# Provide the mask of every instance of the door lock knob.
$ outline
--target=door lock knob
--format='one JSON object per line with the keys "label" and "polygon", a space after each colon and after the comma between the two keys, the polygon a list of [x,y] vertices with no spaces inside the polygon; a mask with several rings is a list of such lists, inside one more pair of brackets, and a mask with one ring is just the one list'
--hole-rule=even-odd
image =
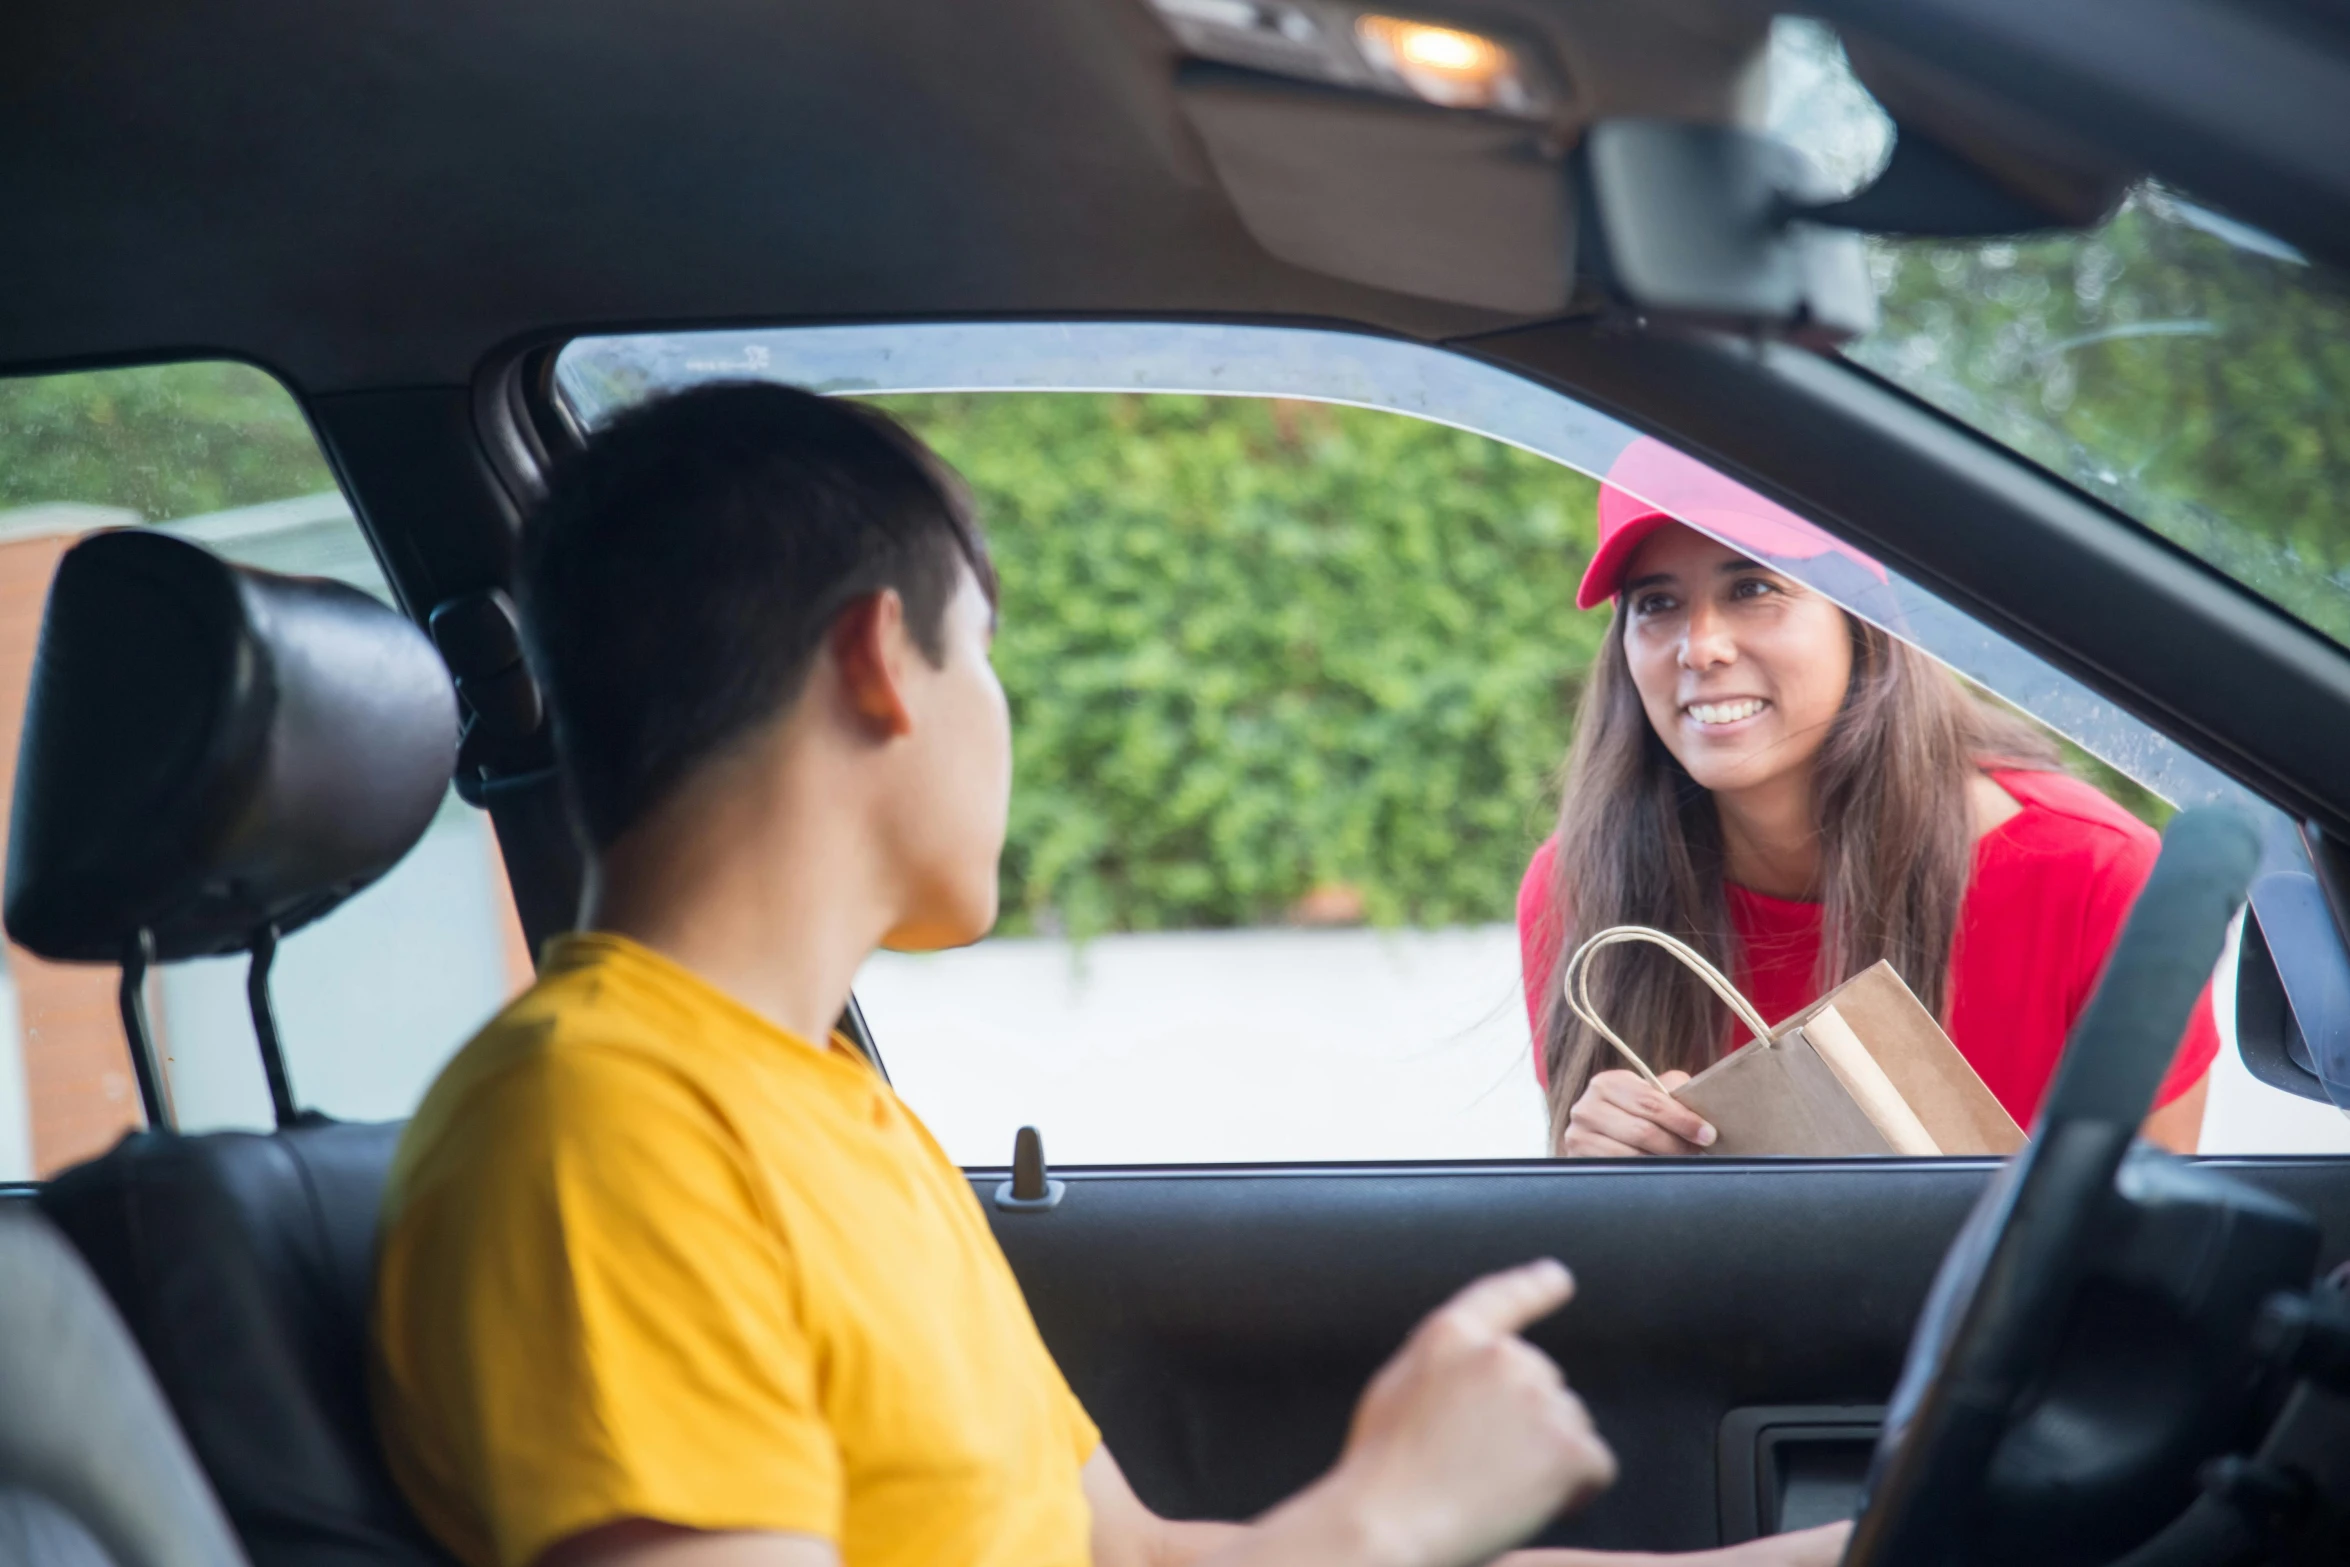
{"label": "door lock knob", "polygon": [[1065,1182],[1050,1177],[1040,1133],[1034,1126],[1022,1126],[1016,1134],[1011,1180],[999,1184],[994,1195],[995,1206],[1005,1211],[1043,1211],[1056,1207],[1065,1193]]}

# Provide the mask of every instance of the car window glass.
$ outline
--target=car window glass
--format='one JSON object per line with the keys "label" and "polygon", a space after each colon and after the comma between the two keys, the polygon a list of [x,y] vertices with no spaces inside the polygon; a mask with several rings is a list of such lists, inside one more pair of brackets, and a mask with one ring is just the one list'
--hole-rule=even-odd
{"label": "car window glass", "polygon": [[[1870,240],[1869,257],[1881,322],[1846,351],[1854,361],[2013,448],[2200,558],[2337,642],[2350,643],[2350,528],[2338,500],[2350,487],[2350,277],[2237,220],[2209,200],[2149,180],[2130,190],[2108,221],[2091,231],[1980,240]],[[1893,128],[1846,67],[1832,34],[1814,23],[1783,22],[1773,40],[1773,125],[1848,185],[1862,182],[1889,153]]]}
{"label": "car window glass", "polygon": [[[95,529],[152,526],[196,540],[232,560],[283,572],[334,577],[390,602],[385,580],[296,403],[270,376],[238,363],[194,363],[0,380],[0,761],[10,779],[46,586],[64,550]],[[339,1116],[377,1119],[406,1113],[441,1060],[528,972],[487,823],[451,798],[417,849],[378,885],[282,945],[272,983],[297,1102]],[[40,1177],[99,1152],[142,1118],[117,1011],[113,967],[49,964],[10,945],[0,995],[0,1180]],[[183,1129],[269,1125],[271,1112],[245,1000],[243,959],[172,964],[150,975],[148,1001]]]}
{"label": "car window glass", "polygon": [[1077,1159],[1461,1157],[1539,1154],[1543,1138],[1509,911],[1530,850],[1547,829],[1549,779],[1563,750],[1566,703],[1599,625],[1567,611],[1587,545],[1594,487],[1585,477],[1485,438],[1392,415],[1304,402],[1179,396],[976,395],[885,400],[971,479],[1005,586],[995,660],[1013,704],[1016,787],[1004,870],[1002,938],[963,953],[874,959],[859,992],[893,1071],[962,1159],[1003,1158],[1013,1126],[986,1089],[1009,1078],[1033,1086],[1024,1115]]}
{"label": "car window glass", "polygon": [[[1018,1125],[1038,1124],[1056,1160],[1105,1164],[1536,1157],[1548,1146],[1515,925],[1520,877],[1556,818],[1558,772],[1607,610],[1575,611],[1575,585],[1593,548],[1596,484],[1637,437],[1573,402],[1450,356],[1371,340],[1271,329],[1121,326],[825,329],[581,341],[566,350],[557,373],[573,413],[590,426],[658,388],[754,374],[880,397],[972,480],[1005,585],[996,659],[1014,709],[1015,789],[999,934],[960,953],[877,956],[859,978],[859,997],[899,1087],[959,1161],[1001,1164]],[[1881,569],[1839,579],[1819,562],[1787,562],[1852,612],[1893,629],[2067,738],[2066,766],[2157,824],[2176,802],[2241,796],[2231,783],[2015,646]],[[2343,1146],[2341,1118],[2253,1084],[2230,1056],[2207,1123],[2208,1146]],[[1148,394],[1083,389],[1139,382],[1184,389]]]}

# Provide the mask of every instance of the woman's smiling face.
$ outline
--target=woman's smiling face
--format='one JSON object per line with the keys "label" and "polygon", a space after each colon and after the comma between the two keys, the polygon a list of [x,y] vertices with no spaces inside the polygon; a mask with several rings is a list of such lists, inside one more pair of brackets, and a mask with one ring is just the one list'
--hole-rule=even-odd
{"label": "woman's smiling face", "polygon": [[1852,672],[1851,634],[1845,614],[1834,602],[1684,525],[1662,527],[1641,545],[1627,564],[1620,591],[1627,662],[1651,726],[1696,782],[1715,793],[1736,793],[1772,783],[1811,765],[1844,702]]}

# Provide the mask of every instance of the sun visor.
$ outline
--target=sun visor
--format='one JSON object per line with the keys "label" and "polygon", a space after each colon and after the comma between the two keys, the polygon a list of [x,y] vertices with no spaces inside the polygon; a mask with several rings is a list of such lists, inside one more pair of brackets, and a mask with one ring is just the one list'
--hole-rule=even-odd
{"label": "sun visor", "polygon": [[1566,307],[1574,281],[1574,210],[1564,158],[1544,125],[1498,115],[1471,113],[1287,80],[1223,66],[1193,64],[1178,74],[1177,97],[1248,232],[1270,253],[1298,267],[1397,292],[1527,315],[1557,312]]}
{"label": "sun visor", "polygon": [[429,825],[449,785],[459,730],[447,670],[422,632],[395,611],[345,584],[237,567],[180,538],[134,529],[93,535],[63,557],[44,613],[17,766],[5,889],[6,929],[22,945],[51,960],[117,962],[143,929],[163,961],[245,948],[268,926],[287,932],[324,913],[396,864]]}

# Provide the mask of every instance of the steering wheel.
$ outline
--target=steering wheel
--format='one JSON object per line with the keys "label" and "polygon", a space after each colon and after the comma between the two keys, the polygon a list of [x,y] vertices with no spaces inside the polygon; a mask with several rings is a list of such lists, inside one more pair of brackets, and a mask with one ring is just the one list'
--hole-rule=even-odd
{"label": "steering wheel", "polygon": [[1962,1560],[1994,1461],[2021,1408],[2053,1366],[2075,1303],[2117,1202],[2116,1181],[2256,868],[2260,845],[2251,824],[2233,811],[2198,809],[2173,820],[2154,872],[2134,907],[2092,1000],[2075,1028],[2031,1142],[2002,1168],[1947,1253],[1923,1310],[1873,1458],[1845,1567],[1939,1567]]}

